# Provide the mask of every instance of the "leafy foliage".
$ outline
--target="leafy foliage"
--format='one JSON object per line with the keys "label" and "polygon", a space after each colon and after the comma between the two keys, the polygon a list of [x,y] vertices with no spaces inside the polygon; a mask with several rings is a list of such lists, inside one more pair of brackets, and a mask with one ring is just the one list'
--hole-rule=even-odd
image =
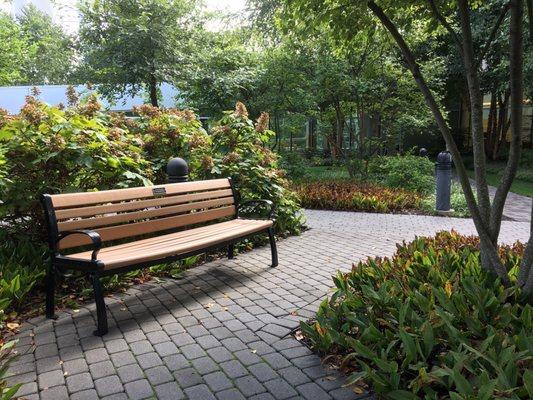
{"label": "leafy foliage", "polygon": [[24,70],[25,78],[23,82],[30,85],[45,84],[66,84],[74,72],[75,56],[74,45],[73,41],[63,30],[61,26],[54,24],[50,16],[40,11],[35,6],[31,5],[25,7],[17,18],[23,37],[27,43],[26,48],[28,56]]}
{"label": "leafy foliage", "polygon": [[6,343],[2,343],[0,347],[0,400],[9,400],[15,397],[16,393],[22,384],[19,383],[10,388],[7,387],[7,383],[5,379],[9,366],[15,358],[15,356],[13,351],[16,341],[11,341]]}
{"label": "leafy foliage", "polygon": [[4,202],[0,208],[0,219],[11,222],[6,227],[42,237],[44,226],[42,210],[39,203],[41,194],[85,190],[90,190],[141,185],[149,182],[150,166],[142,157],[141,150],[142,142],[127,131],[119,128],[111,128],[111,116],[101,111],[99,103],[93,96],[73,109],[65,110],[47,105],[30,96],[18,116],[12,118],[0,128],[0,147],[6,158],[6,180],[0,188],[0,196]]}
{"label": "leafy foliage", "polygon": [[199,178],[198,171],[203,169],[202,162],[203,156],[210,151],[211,140],[209,136],[202,127],[200,122],[192,111],[186,110],[181,111],[176,109],[164,110],[148,105],[134,107],[134,111],[138,118],[134,121],[118,114],[117,118],[121,118],[121,125],[129,129],[134,136],[142,138],[144,154],[144,158],[150,161],[157,183],[166,181],[165,167],[169,159],[178,155],[188,161],[192,179]]}
{"label": "leafy foliage", "polygon": [[234,112],[226,112],[224,116],[212,130],[212,153],[204,158],[203,165],[212,166],[207,176],[214,177],[232,177],[235,185],[243,199],[265,199],[272,200],[276,208],[276,221],[275,226],[278,232],[283,234],[299,232],[303,223],[303,218],[300,212],[300,207],[296,196],[288,187],[288,182],[284,178],[285,172],[279,169],[277,156],[265,146],[269,139],[274,133],[268,129],[268,115],[264,113],[259,117],[255,125],[248,117],[248,113],[245,106],[238,102]]}
{"label": "leafy foliage", "polygon": [[[350,376],[351,383],[369,382],[379,395],[387,399],[490,399],[497,398],[528,399],[533,395],[531,383],[533,326],[533,308],[522,301],[520,289],[513,287],[506,287],[480,266],[479,238],[462,236],[454,232],[441,232],[432,238],[418,238],[408,244],[399,245],[393,258],[374,258],[354,265],[350,273],[338,273],[334,278],[335,289],[331,297],[322,302],[314,322],[302,323],[302,329],[315,349],[323,353],[335,353],[343,356],[342,366],[353,371]],[[511,277],[515,280],[524,246],[518,243],[512,246],[500,246],[499,252]]]}
{"label": "leafy foliage", "polygon": [[8,85],[19,82],[23,80],[23,74],[22,67],[24,64],[25,56],[24,49],[26,44],[22,37],[20,27],[6,14],[0,11],[0,86]]}
{"label": "leafy foliage", "polygon": [[428,158],[405,154],[407,155],[387,156],[373,157],[369,163],[368,170],[372,180],[393,188],[399,188],[424,194],[428,194],[434,192],[434,165]]}
{"label": "leafy foliage", "polygon": [[330,182],[323,181],[295,184],[295,190],[301,200],[303,207],[314,209],[323,209],[353,211],[388,212],[401,212],[418,209],[421,201],[421,196],[414,193],[400,189],[390,188],[370,183],[359,183],[347,181],[334,181]]}
{"label": "leafy foliage", "polygon": [[47,258],[47,248],[44,244],[38,245],[24,237],[9,235],[7,231],[0,232],[0,264],[1,268],[0,277],[0,310],[9,311],[10,316],[4,313],[0,314],[0,329],[3,328],[3,323],[5,318],[17,317],[11,314],[12,311],[21,309],[25,304],[29,295],[36,286],[40,285],[44,276],[44,263]]}
{"label": "leafy foliage", "polygon": [[0,11],[0,85],[27,84],[25,85],[63,83],[74,71],[74,52],[72,40],[63,32],[61,27],[53,23],[50,17],[33,6],[29,5],[23,9],[19,16],[15,19]]}
{"label": "leafy foliage", "polygon": [[170,82],[188,70],[194,47],[198,39],[197,2],[193,0],[158,0],[136,1],[105,0],[96,2],[84,0],[81,4],[82,17],[80,27],[81,53],[83,57],[85,72],[84,79],[101,84],[101,90],[110,100],[119,95],[140,93],[145,86],[149,89],[151,102],[154,107],[158,105],[157,87],[160,82]]}
{"label": "leafy foliage", "polygon": [[0,207],[0,219],[6,221],[8,230],[27,233],[32,237],[43,238],[44,224],[39,198],[41,194],[86,190],[98,190],[149,184],[153,181],[164,182],[163,168],[169,158],[178,155],[184,157],[189,164],[191,180],[232,176],[238,189],[244,198],[266,198],[275,202],[278,212],[277,229],[282,234],[298,232],[302,222],[299,213],[299,206],[294,195],[287,187],[283,171],[278,168],[276,156],[264,146],[273,133],[268,130],[268,115],[263,115],[255,127],[246,114],[238,111],[228,112],[215,129],[212,137],[207,134],[192,111],[163,110],[147,105],[135,108],[138,118],[127,118],[122,114],[104,112],[95,96],[91,97],[65,110],[47,105],[29,96],[19,116],[0,119],[0,175],[6,175],[0,186],[0,195],[4,202]]}
{"label": "leafy foliage", "polygon": [[174,82],[180,91],[180,99],[198,111],[200,115],[217,119],[223,116],[224,111],[232,108],[236,101],[241,101],[250,104],[250,100],[254,99],[258,92],[258,86],[264,70],[261,58],[262,54],[254,50],[248,46],[244,37],[249,35],[249,32],[239,30],[214,33],[210,32],[204,35],[205,44],[198,51],[198,61],[192,65],[188,74],[177,78]]}

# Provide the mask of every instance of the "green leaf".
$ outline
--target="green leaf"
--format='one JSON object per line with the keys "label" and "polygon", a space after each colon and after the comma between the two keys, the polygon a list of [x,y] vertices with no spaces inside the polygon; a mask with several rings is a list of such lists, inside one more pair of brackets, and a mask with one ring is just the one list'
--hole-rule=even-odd
{"label": "green leaf", "polygon": [[472,386],[469,382],[455,367],[452,371],[451,376],[460,394],[471,395],[473,394],[473,390]]}
{"label": "green leaf", "polygon": [[400,329],[399,334],[403,344],[404,350],[406,353],[406,359],[405,363],[410,363],[411,361],[415,360],[416,356],[416,345],[414,340],[404,329]]}
{"label": "green leaf", "polygon": [[524,372],[522,380],[525,387],[531,399],[532,397],[533,399],[533,369],[526,369]]}

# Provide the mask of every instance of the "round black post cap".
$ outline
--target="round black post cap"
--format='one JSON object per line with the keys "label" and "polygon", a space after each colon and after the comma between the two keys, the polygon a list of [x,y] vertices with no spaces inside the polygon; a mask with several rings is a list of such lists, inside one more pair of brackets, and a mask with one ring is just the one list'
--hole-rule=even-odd
{"label": "round black post cap", "polygon": [[451,164],[452,162],[452,157],[450,152],[448,151],[443,151],[439,153],[437,157],[437,163],[442,164]]}
{"label": "round black post cap", "polygon": [[181,182],[186,181],[189,173],[188,164],[183,158],[176,157],[169,160],[167,164],[166,169],[169,181],[170,182]]}

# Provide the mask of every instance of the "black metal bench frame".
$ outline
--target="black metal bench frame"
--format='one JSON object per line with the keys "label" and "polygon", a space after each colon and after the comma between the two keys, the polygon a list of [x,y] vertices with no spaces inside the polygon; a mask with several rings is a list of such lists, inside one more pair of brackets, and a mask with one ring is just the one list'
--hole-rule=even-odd
{"label": "black metal bench frame", "polygon": [[[106,308],[104,300],[103,289],[100,278],[106,276],[118,274],[150,267],[154,265],[169,263],[222,248],[227,247],[227,255],[229,259],[234,258],[234,245],[243,240],[267,232],[271,249],[272,267],[276,267],[278,263],[278,256],[273,227],[242,236],[235,239],[217,243],[216,245],[203,248],[190,252],[151,261],[108,270],[104,270],[104,265],[96,258],[103,244],[99,234],[95,231],[86,229],[68,231],[60,234],[57,229],[57,221],[50,194],[43,194],[42,199],[48,234],[48,242],[50,253],[50,261],[45,278],[46,298],[46,317],[50,319],[56,319],[55,310],[55,294],[56,278],[58,274],[64,274],[65,270],[71,269],[85,273],[92,283],[95,298],[97,317],[97,330],[93,333],[97,336],[104,336],[108,331],[108,325]],[[76,259],[60,253],[59,246],[60,240],[72,234],[85,234],[91,239],[93,252],[90,261]],[[268,207],[267,217],[262,219],[275,221],[274,215],[275,211],[274,205],[270,200],[260,199],[254,199],[240,202],[232,181],[230,179],[236,210],[234,218],[242,218],[241,213],[243,208],[252,206],[256,211],[258,206]]]}

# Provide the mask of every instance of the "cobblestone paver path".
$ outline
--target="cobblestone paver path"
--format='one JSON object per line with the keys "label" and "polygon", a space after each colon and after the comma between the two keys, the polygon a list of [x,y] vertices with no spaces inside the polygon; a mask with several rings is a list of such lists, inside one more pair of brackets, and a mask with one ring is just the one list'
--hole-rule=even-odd
{"label": "cobblestone paver path", "polygon": [[[270,252],[267,246],[238,256],[233,260],[222,259],[188,270],[182,279],[147,283],[130,289],[126,294],[107,298],[111,332],[102,338],[94,337],[94,306],[60,312],[58,320],[53,322],[40,317],[26,323],[18,337],[20,357],[11,368],[11,382],[23,382],[19,395],[27,399],[141,399],[145,398],[202,400],[337,399],[352,399],[357,397],[351,390],[342,387],[343,377],[321,366],[320,359],[290,335],[300,319],[310,318],[331,285],[331,276],[338,269],[348,269],[353,262],[368,256],[390,254],[398,241],[453,228],[463,233],[474,233],[474,228],[470,220],[434,217],[319,211],[306,211],[310,229],[300,236],[279,241],[280,265],[276,268],[269,268]],[[527,240],[529,223],[505,221],[502,228],[502,241]]]}

